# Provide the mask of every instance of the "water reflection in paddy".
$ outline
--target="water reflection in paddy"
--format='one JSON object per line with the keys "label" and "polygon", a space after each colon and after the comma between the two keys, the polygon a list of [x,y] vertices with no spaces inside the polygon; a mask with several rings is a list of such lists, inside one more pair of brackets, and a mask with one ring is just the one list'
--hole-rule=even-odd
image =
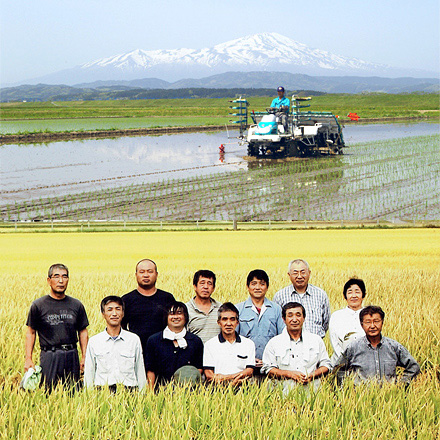
{"label": "water reflection in paddy", "polygon": [[[1,174],[1,189],[4,201],[8,202],[52,195],[84,191],[106,187],[153,181],[244,169],[248,169],[248,163],[242,160],[246,153],[246,147],[236,144],[234,139],[227,139],[227,132],[195,133],[156,136],[128,137],[97,140],[76,140],[43,144],[5,145],[0,148]],[[363,142],[439,133],[440,124],[435,123],[350,125],[343,129],[346,145]],[[226,153],[222,156],[219,152],[219,145],[226,144]],[[237,136],[238,132],[229,132],[230,137]],[[346,149],[347,155],[350,155],[350,149]]]}

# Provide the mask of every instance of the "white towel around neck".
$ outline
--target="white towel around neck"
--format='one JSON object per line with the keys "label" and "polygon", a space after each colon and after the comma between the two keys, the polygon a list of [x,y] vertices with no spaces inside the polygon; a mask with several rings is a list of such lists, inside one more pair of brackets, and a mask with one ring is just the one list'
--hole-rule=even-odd
{"label": "white towel around neck", "polygon": [[163,338],[166,339],[173,341],[176,340],[179,347],[185,349],[187,346],[187,342],[185,338],[186,332],[187,332],[185,327],[181,332],[177,333],[175,333],[167,327],[166,327],[164,331],[163,332]]}

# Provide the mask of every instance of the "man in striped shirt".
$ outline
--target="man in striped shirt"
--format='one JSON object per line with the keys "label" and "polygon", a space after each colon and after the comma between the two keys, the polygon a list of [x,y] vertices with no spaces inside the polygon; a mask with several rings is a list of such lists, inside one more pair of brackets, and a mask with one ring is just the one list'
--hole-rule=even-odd
{"label": "man in striped shirt", "polygon": [[291,280],[292,284],[278,291],[274,296],[273,301],[282,307],[289,302],[297,302],[304,306],[306,313],[306,317],[304,325],[305,330],[318,335],[322,338],[324,337],[329,325],[330,311],[330,305],[328,296],[324,290],[309,283],[311,271],[307,262],[302,259],[295,259],[289,263],[288,270],[288,274]]}

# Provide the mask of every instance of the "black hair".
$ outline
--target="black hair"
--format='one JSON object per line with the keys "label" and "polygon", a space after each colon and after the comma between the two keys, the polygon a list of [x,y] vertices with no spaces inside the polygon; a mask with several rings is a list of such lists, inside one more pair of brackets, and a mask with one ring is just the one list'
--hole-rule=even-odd
{"label": "black hair", "polygon": [[260,269],[256,269],[254,270],[253,270],[248,274],[246,283],[248,288],[253,279],[256,278],[257,280],[264,281],[266,284],[268,288],[269,286],[269,277],[265,271]]}
{"label": "black hair", "polygon": [[224,302],[226,303],[222,304],[218,310],[218,319],[222,318],[221,317],[221,314],[228,311],[231,311],[235,313],[237,317],[238,320],[239,316],[239,312],[238,310],[233,303],[229,302]]}
{"label": "black hair", "polygon": [[358,285],[358,286],[362,292],[362,298],[365,298],[366,294],[366,289],[364,281],[360,279],[352,278],[345,283],[343,290],[343,295],[346,300],[347,298],[347,291],[350,287],[354,285]]}
{"label": "black hair", "polygon": [[51,278],[55,269],[59,269],[64,270],[67,272],[67,276],[69,276],[69,271],[66,265],[59,263],[51,265],[48,271],[48,278]]}
{"label": "black hair", "polygon": [[148,261],[150,261],[155,267],[156,273],[157,271],[157,265],[153,260],[149,259],[145,258],[147,259],[143,259],[137,262],[135,271],[137,272],[138,266],[141,262]]}
{"label": "black hair", "polygon": [[189,315],[187,307],[185,303],[176,301],[167,306],[165,310],[165,316],[164,314],[165,322],[165,328],[167,325],[168,321],[168,317],[171,313],[179,311],[182,311],[185,319],[185,327],[188,323],[189,319]]}
{"label": "black hair", "polygon": [[194,274],[193,281],[193,285],[196,286],[197,286],[199,279],[202,277],[206,278],[214,280],[213,281],[213,285],[215,288],[216,280],[216,276],[213,271],[207,270],[205,270],[201,269],[203,270],[199,270]]}
{"label": "black hair", "polygon": [[289,302],[282,307],[282,318],[285,319],[286,317],[286,312],[288,309],[295,308],[301,308],[302,310],[303,315],[304,319],[306,317],[306,313],[305,309],[303,305],[297,302]]}
{"label": "black hair", "polygon": [[379,314],[383,322],[385,316],[385,312],[383,311],[381,307],[372,305],[371,305],[362,309],[359,315],[359,318],[361,323],[363,322],[363,318],[367,315]]}
{"label": "black hair", "polygon": [[113,295],[111,295],[106,297],[102,300],[100,305],[101,313],[104,313],[105,309],[105,306],[111,302],[114,302],[121,306],[122,306],[122,310],[125,311],[125,306],[124,302],[121,297]]}

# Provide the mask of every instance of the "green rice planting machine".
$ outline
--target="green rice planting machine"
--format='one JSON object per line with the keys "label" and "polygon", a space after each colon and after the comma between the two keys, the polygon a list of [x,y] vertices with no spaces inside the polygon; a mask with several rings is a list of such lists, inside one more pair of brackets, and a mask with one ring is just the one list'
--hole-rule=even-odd
{"label": "green rice planting machine", "polygon": [[[239,125],[240,134],[239,139],[248,146],[248,156],[263,158],[296,157],[343,154],[344,142],[341,125],[337,117],[330,112],[300,111],[304,108],[311,106],[308,104],[304,105],[306,101],[310,101],[312,97],[301,97],[293,95],[290,107],[272,108],[267,108],[265,112],[248,111],[249,102],[241,97],[230,102],[235,105],[229,107],[237,112],[230,114],[240,118],[231,122]],[[248,124],[249,117],[253,123]]]}

